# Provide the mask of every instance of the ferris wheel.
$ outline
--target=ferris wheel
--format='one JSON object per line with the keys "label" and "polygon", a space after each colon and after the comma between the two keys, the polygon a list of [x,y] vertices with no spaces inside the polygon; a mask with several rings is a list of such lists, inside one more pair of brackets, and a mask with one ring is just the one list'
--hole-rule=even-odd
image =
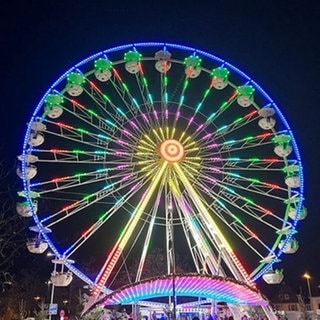
{"label": "ferris wheel", "polygon": [[[141,279],[145,260],[151,247],[157,245],[167,248],[168,266],[164,273],[172,271],[173,250],[189,257],[195,272],[234,278],[249,285],[262,277],[269,283],[280,283],[284,274],[273,267],[281,264],[281,255],[293,253],[298,249],[297,224],[307,214],[303,202],[303,173],[299,151],[291,129],[277,105],[255,81],[231,64],[211,54],[189,47],[167,43],[136,43],[117,47],[100,52],[82,61],[63,74],[47,91],[35,109],[27,127],[17,172],[23,181],[23,190],[19,192],[18,212],[24,216],[32,216],[35,225],[29,228],[36,235],[27,243],[30,252],[43,253],[49,246],[56,258],[55,262],[62,265],[62,271],[56,274],[56,285],[68,285],[74,274],[90,285],[94,294],[109,292],[109,284],[116,275],[115,271],[132,254],[140,260],[135,275],[136,282]],[[85,266],[86,260],[94,255],[96,269],[89,274]]]}

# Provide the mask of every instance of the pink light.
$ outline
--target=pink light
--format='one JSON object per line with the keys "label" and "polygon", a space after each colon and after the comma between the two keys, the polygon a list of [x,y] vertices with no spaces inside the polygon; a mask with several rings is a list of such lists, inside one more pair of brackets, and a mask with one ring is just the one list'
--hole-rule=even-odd
{"label": "pink light", "polygon": [[166,109],[165,112],[165,118],[168,119],[168,109]]}
{"label": "pink light", "polygon": [[147,118],[146,114],[143,113],[142,116],[145,121],[149,123],[149,119]]}
{"label": "pink light", "polygon": [[202,124],[197,128],[196,132],[200,131],[202,129],[204,125]]}
{"label": "pink light", "polygon": [[211,137],[213,134],[211,133],[209,133],[207,134],[200,139],[200,140],[204,140]]}
{"label": "pink light", "polygon": [[133,121],[130,121],[130,125],[135,128],[139,128],[138,127]]}
{"label": "pink light", "polygon": [[194,117],[191,117],[189,120],[188,125],[189,127],[191,123],[192,123],[194,119]]}
{"label": "pink light", "polygon": [[178,120],[180,116],[180,111],[177,111],[176,115],[175,120]]}
{"label": "pink light", "polygon": [[159,120],[158,119],[158,115],[155,109],[153,112],[153,113],[155,117],[155,119]]}
{"label": "pink light", "polygon": [[126,135],[131,136],[133,135],[127,130],[125,129],[121,131]]}

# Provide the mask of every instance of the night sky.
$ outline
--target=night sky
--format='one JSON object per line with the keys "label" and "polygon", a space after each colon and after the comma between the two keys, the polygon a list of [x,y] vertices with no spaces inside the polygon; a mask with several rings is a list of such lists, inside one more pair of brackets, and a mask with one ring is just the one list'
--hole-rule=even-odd
{"label": "night sky", "polygon": [[286,282],[295,287],[302,286],[305,291],[305,281],[301,277],[306,270],[310,273],[313,292],[318,293],[317,287],[320,283],[320,244],[319,235],[320,219],[318,205],[320,173],[319,166],[320,153],[319,148],[320,133],[319,126],[318,79],[320,71],[320,47],[319,43],[320,25],[320,5],[310,1],[179,1],[40,1],[11,1],[6,4],[6,9],[1,8],[1,69],[2,75],[0,117],[1,115],[1,156],[10,165],[14,165],[17,156],[21,151],[26,124],[39,100],[51,84],[63,73],[79,61],[99,51],[122,44],[146,41],[159,41],[185,44],[214,54],[233,64],[249,75],[266,90],[279,106],[292,128],[302,156],[305,176],[305,203],[309,212],[308,218],[300,223],[298,237],[300,248],[296,254],[283,256]]}

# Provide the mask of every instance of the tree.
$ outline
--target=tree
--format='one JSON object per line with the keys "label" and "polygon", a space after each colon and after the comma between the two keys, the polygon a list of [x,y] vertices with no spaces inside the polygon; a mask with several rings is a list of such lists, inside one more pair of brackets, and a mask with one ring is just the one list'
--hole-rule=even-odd
{"label": "tree", "polygon": [[20,218],[15,210],[16,197],[15,196],[16,193],[15,186],[17,179],[14,174],[14,170],[9,170],[4,162],[0,162],[0,282],[2,285],[2,291],[8,283],[8,273],[13,273],[12,267],[13,267],[15,259],[24,252],[27,251],[22,249],[25,248],[26,236],[25,237],[26,223],[21,216]]}

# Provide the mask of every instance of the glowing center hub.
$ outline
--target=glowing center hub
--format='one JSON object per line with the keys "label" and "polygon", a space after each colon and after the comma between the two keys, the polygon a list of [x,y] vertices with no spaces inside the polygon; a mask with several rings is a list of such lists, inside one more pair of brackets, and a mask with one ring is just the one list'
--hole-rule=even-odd
{"label": "glowing center hub", "polygon": [[185,151],[183,145],[178,141],[174,139],[168,139],[161,143],[159,151],[160,152],[160,156],[165,160],[172,163],[178,162],[182,160],[185,154]]}

